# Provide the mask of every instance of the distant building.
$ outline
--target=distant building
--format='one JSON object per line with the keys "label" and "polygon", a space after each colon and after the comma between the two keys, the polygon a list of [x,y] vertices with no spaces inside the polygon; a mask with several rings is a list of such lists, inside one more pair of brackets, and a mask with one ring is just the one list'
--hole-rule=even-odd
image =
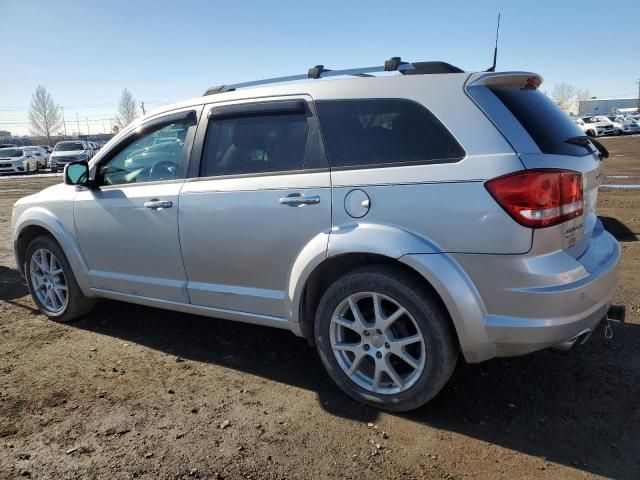
{"label": "distant building", "polygon": [[11,140],[12,138],[11,132],[7,131],[0,130],[0,141],[2,141]]}
{"label": "distant building", "polygon": [[593,99],[581,100],[579,102],[579,115],[583,116],[588,115],[607,115],[619,113],[619,109],[637,109],[638,105],[638,98],[591,98]]}

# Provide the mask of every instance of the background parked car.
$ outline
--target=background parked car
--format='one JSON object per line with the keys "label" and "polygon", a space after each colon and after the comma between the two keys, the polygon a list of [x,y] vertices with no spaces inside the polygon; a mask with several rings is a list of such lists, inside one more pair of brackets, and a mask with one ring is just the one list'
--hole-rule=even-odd
{"label": "background parked car", "polygon": [[26,147],[17,147],[15,148],[4,148],[0,149],[0,173],[27,173],[38,170],[38,161],[36,156]]}
{"label": "background parked car", "polygon": [[25,147],[36,159],[38,164],[38,168],[46,168],[48,164],[49,154],[46,150],[39,146],[34,146],[30,147]]}
{"label": "background parked car", "polygon": [[622,125],[622,134],[629,134],[640,133],[640,120],[633,118],[635,117],[629,116],[617,115],[615,116],[609,116],[608,118],[615,123]]}
{"label": "background parked car", "polygon": [[620,135],[623,133],[623,129],[622,124],[613,121],[606,116],[591,116],[589,117],[583,117],[584,123],[599,125],[605,127],[605,131],[604,135]]}
{"label": "background parked car", "polygon": [[[615,132],[615,128],[612,122],[605,117],[590,116],[579,118],[574,120],[577,126],[585,132],[588,136],[593,137],[608,135],[613,135]],[[607,120],[600,120],[603,118]]]}
{"label": "background parked car", "polygon": [[78,140],[66,141],[58,142],[54,148],[50,156],[50,161],[51,171],[54,173],[63,168],[66,164],[74,161],[89,160],[93,153],[87,142]]}
{"label": "background parked car", "polygon": [[603,125],[598,125],[591,122],[587,123],[581,118],[572,119],[576,125],[587,135],[591,137],[596,137],[601,136],[606,134],[607,128]]}

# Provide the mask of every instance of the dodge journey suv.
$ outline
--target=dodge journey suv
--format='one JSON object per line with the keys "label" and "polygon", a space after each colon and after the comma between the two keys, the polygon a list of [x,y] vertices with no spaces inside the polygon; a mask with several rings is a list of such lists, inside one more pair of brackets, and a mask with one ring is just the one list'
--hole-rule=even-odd
{"label": "dodge journey suv", "polygon": [[165,107],[125,128],[91,159],[66,165],[64,182],[16,202],[12,222],[16,261],[41,312],[55,321],[69,321],[90,312],[99,297],[289,330],[310,340],[332,379],[349,395],[367,404],[396,411],[413,409],[430,400],[447,382],[460,354],[469,362],[519,355],[555,345],[566,347],[585,340],[607,315],[616,285],[620,246],[597,219],[595,208],[606,149],[585,134],[538,89],[543,79],[531,72],[466,72],[443,62],[406,63],[395,57],[380,67],[335,71],[316,66],[305,75],[210,88],[202,97]]}

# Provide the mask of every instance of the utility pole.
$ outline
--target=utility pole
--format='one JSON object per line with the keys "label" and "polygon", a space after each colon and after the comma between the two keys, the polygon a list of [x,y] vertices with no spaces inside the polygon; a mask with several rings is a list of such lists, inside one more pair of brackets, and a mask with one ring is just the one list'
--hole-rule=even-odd
{"label": "utility pole", "polygon": [[64,133],[65,137],[66,140],[67,135],[66,124],[64,114],[64,107],[60,106],[63,120]]}
{"label": "utility pole", "polygon": [[146,115],[144,104],[144,103],[142,100],[140,104],[143,115]]}
{"label": "utility pole", "polygon": [[89,121],[88,117],[86,117],[87,129],[87,139],[89,138],[90,132],[89,125]]}
{"label": "utility pole", "polygon": [[80,136],[80,132],[79,119],[79,115],[76,111],[77,126],[78,132],[78,139]]}
{"label": "utility pole", "polygon": [[105,121],[104,119],[102,120],[103,126],[103,132],[106,133],[106,128]]}
{"label": "utility pole", "polygon": [[637,108],[637,113],[640,113],[640,80],[639,78],[636,82],[638,85],[638,91]]}

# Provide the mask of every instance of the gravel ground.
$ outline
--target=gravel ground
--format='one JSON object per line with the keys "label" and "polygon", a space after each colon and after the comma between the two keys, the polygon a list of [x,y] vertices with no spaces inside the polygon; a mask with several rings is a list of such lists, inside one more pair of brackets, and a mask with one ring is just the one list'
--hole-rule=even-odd
{"label": "gravel ground", "polygon": [[[601,189],[599,211],[609,229],[621,240],[624,251],[617,302],[627,304],[629,324],[613,326],[614,339],[608,340],[597,330],[589,343],[568,352],[544,351],[513,359],[499,359],[472,366],[460,362],[449,385],[428,405],[407,415],[383,413],[348,400],[329,380],[312,348],[288,332],[105,301],[88,317],[68,325],[52,323],[39,314],[14,266],[9,236],[11,205],[18,198],[60,181],[60,177],[0,178],[0,478],[240,478],[263,479],[298,478],[481,478],[582,478],[607,477],[631,479],[640,478],[640,242],[640,189]],[[612,157],[604,164],[607,184],[640,184],[640,137],[604,139]]]}

